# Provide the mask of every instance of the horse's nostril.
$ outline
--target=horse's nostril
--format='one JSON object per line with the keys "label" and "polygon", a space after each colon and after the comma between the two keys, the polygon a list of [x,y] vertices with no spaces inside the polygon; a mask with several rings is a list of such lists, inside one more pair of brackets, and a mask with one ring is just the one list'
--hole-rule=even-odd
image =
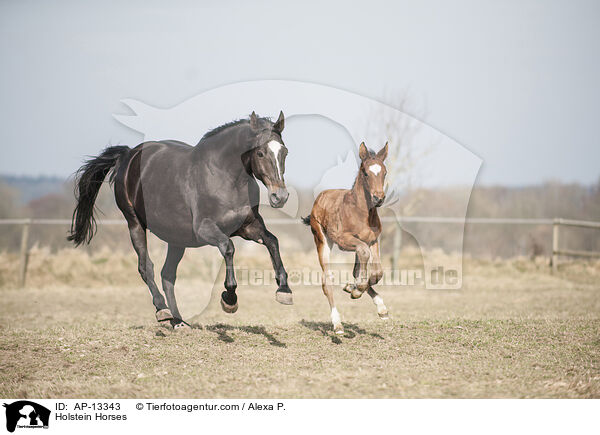
{"label": "horse's nostril", "polygon": [[272,193],[270,196],[270,201],[272,205],[277,205],[281,203],[281,196],[276,193]]}
{"label": "horse's nostril", "polygon": [[269,195],[270,201],[274,204],[279,204],[284,203],[287,199],[289,195],[289,194],[286,190],[282,189],[278,189],[278,191],[274,192]]}

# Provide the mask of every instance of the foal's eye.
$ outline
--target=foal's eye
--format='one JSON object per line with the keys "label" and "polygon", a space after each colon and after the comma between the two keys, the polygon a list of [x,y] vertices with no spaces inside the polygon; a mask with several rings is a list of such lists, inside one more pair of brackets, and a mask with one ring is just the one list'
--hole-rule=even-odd
{"label": "foal's eye", "polygon": [[257,153],[258,157],[262,158],[263,156],[264,158],[264,153],[262,151],[258,151]]}

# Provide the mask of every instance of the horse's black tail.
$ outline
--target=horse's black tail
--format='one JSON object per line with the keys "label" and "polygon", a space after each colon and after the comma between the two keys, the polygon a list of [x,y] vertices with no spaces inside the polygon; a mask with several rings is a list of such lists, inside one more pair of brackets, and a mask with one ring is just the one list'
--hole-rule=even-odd
{"label": "horse's black tail", "polygon": [[96,224],[94,214],[94,204],[102,184],[105,178],[110,171],[117,163],[120,157],[131,149],[126,146],[112,146],[105,149],[99,156],[90,159],[76,172],[75,193],[77,204],[73,214],[70,233],[66,240],[73,241],[77,247],[83,243],[89,243],[94,235],[96,230]]}
{"label": "horse's black tail", "polygon": [[310,224],[311,216],[309,215],[300,219],[302,220],[302,221],[305,225],[310,226]]}

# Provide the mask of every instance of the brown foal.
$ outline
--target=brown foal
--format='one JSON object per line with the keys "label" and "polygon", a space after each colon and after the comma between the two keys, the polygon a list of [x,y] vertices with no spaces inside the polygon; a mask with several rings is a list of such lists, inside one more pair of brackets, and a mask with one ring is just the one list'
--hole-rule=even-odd
{"label": "brown foal", "polygon": [[322,287],[331,309],[331,318],[335,333],[344,334],[339,313],[335,306],[332,285],[332,273],[329,268],[329,258],[331,249],[334,243],[343,251],[355,251],[355,263],[353,273],[355,283],[345,285],[344,290],[350,293],[353,299],[360,298],[366,290],[378,309],[379,316],[383,319],[388,319],[388,311],[382,299],[372,287],[382,278],[383,272],[380,259],[378,239],[381,233],[381,224],[377,211],[385,199],[384,184],[386,173],[384,162],[388,152],[388,143],[377,153],[367,149],[363,141],[358,149],[361,162],[360,168],[352,189],[343,189],[325,190],[316,198],[310,216],[304,219],[305,223],[310,225],[314,238],[320,263],[323,270]]}

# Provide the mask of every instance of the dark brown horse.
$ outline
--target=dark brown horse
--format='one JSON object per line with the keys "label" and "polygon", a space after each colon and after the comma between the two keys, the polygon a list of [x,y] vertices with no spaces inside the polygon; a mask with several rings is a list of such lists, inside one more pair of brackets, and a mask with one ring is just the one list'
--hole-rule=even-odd
{"label": "dark brown horse", "polygon": [[[281,261],[277,237],[268,231],[259,212],[259,189],[257,179],[267,187],[271,206],[277,208],[282,207],[289,197],[284,180],[286,149],[281,136],[284,126],[284,116],[281,112],[276,122],[258,116],[253,112],[249,119],[231,122],[206,133],[195,147],[176,141],[145,142],[132,149],[125,146],[108,147],[98,156],[89,160],[79,171],[77,181],[77,202],[69,239],[77,245],[90,241],[95,232],[94,204],[103,180],[112,171],[116,203],[127,221],[132,244],[138,256],[138,269],[151,294],[158,322],[169,322],[174,328],[187,327],[178,310],[174,289],[177,268],[186,248],[210,245],[218,247],[226,265],[225,291],[221,294],[221,306],[225,312],[234,313],[238,308],[233,259],[235,249],[230,237],[237,236],[265,245],[271,257],[278,285],[276,300],[283,304],[292,304],[292,295],[287,283],[287,274]],[[154,268],[148,253],[146,234],[148,229],[168,244],[168,252],[161,275],[165,300],[154,280]]]}
{"label": "dark brown horse", "polygon": [[384,319],[388,319],[388,311],[382,299],[372,287],[383,277],[383,270],[381,265],[378,240],[382,227],[376,208],[381,206],[385,198],[384,182],[387,171],[384,162],[388,152],[388,143],[378,153],[368,150],[363,142],[359,148],[360,168],[352,189],[348,190],[343,189],[327,190],[321,192],[315,201],[310,216],[303,219],[304,223],[310,226],[314,237],[320,264],[323,270],[322,283],[323,291],[329,302],[334,330],[337,334],[344,334],[339,313],[335,306],[333,294],[331,272],[329,268],[329,259],[331,248],[335,242],[342,251],[355,251],[355,263],[353,272],[355,283],[345,285],[344,290],[350,293],[353,299],[360,298],[366,290],[377,307],[379,316]]}

